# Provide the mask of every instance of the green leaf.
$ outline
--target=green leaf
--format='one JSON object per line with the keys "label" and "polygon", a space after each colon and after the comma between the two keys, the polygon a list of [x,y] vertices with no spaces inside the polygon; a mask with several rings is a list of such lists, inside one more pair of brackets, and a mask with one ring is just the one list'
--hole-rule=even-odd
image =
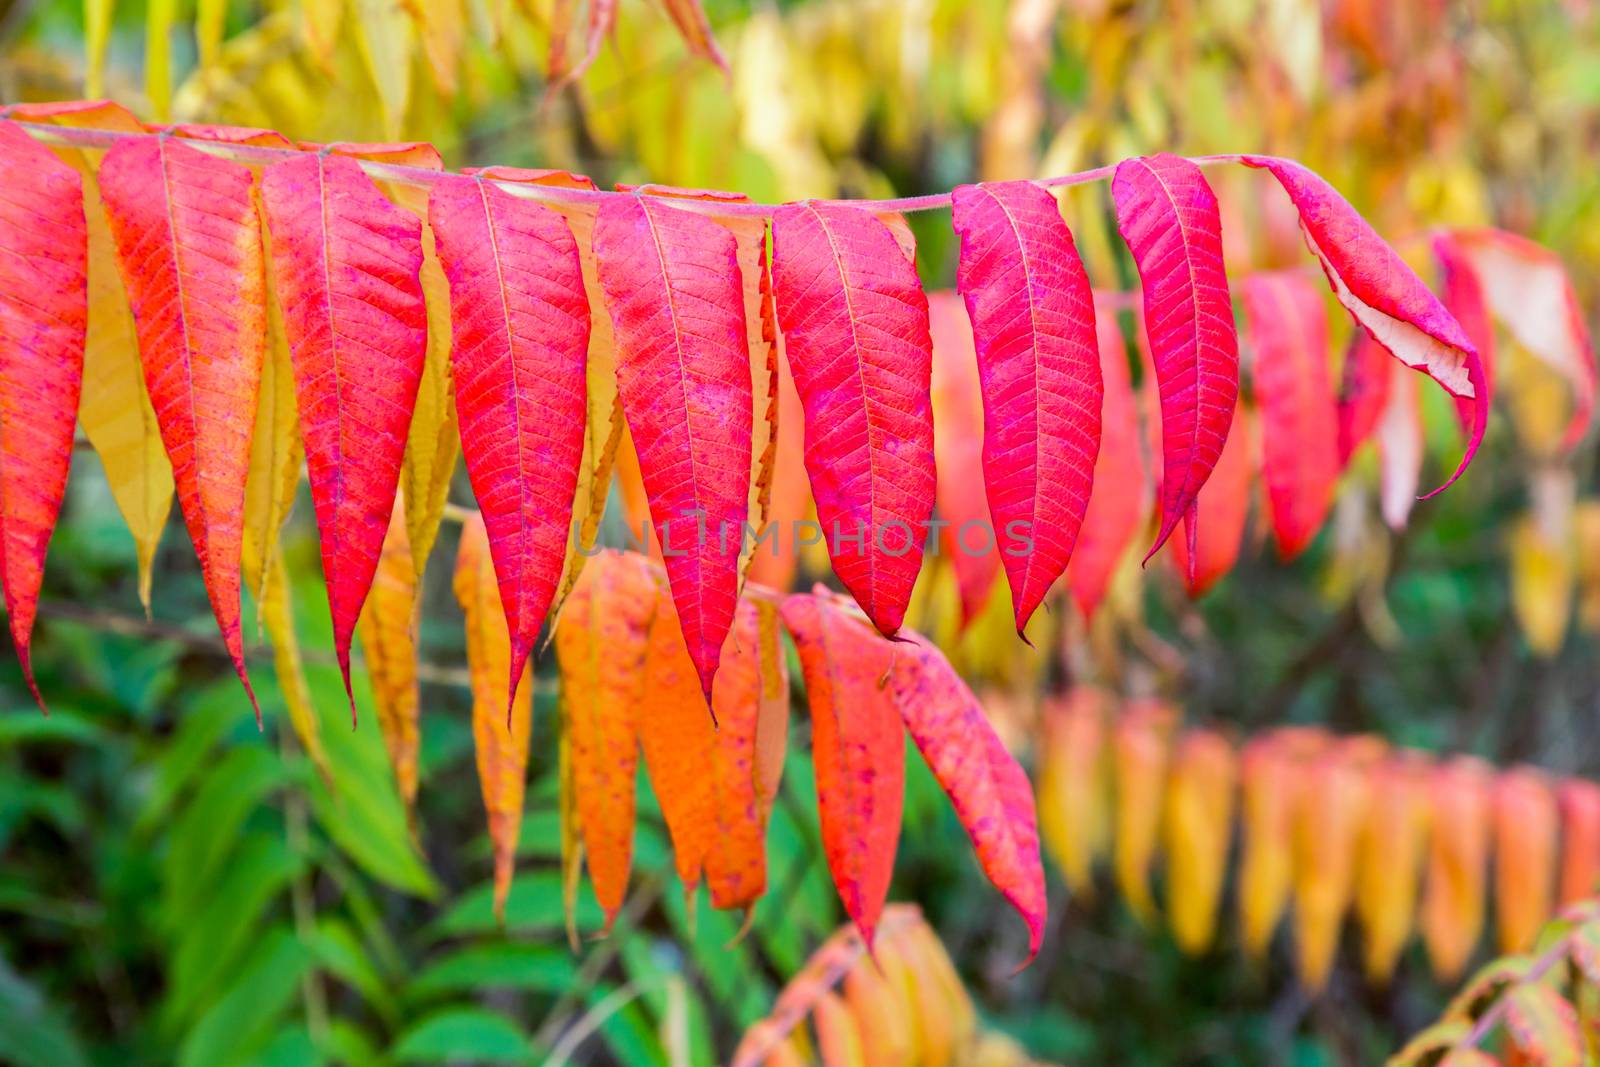
{"label": "green leaf", "polygon": [[[521,933],[547,933],[560,930],[565,925],[559,872],[540,871],[520,874],[513,882],[505,908],[506,930]],[[493,885],[484,882],[462,896],[430,929],[431,937],[442,938],[492,933],[500,930],[493,913]],[[583,931],[598,931],[603,925],[603,915],[591,896],[580,897],[577,910],[578,926]]]}
{"label": "green leaf", "polygon": [[491,988],[513,988],[539,992],[557,993],[567,990],[576,979],[574,963],[567,951],[517,943],[469,947],[448,955],[430,964],[407,985],[405,992],[408,999],[418,1000],[433,996]]}
{"label": "green leaf", "polygon": [[88,1061],[72,1032],[55,1008],[31,985],[0,959],[0,1062],[21,1067],[87,1067]]}
{"label": "green leaf", "polygon": [[219,1064],[240,1062],[266,1045],[281,1016],[299,992],[301,980],[312,965],[312,955],[286,928],[272,927],[259,942],[241,976],[189,1032],[182,1043],[178,1063],[180,1067],[214,1067]]}
{"label": "green leaf", "polygon": [[164,868],[166,922],[174,928],[195,911],[208,894],[237,841],[241,825],[266,796],[290,780],[289,770],[276,754],[259,742],[233,748],[207,772],[190,801],[185,804],[173,826]]}
{"label": "green leaf", "polygon": [[347,922],[338,917],[326,917],[309,939],[308,946],[324,969],[361,994],[365,1001],[391,1024],[399,1018],[398,1007],[392,994],[357,935]]}
{"label": "green leaf", "polygon": [[210,892],[202,897],[196,911],[173,920],[182,924],[171,961],[169,994],[165,1010],[168,1018],[177,1023],[189,1019],[220,989],[226,988],[226,979],[260,930],[259,919],[271,902],[302,869],[301,860],[290,852],[281,835],[257,831],[247,833]]}
{"label": "green leaf", "polygon": [[535,1063],[528,1039],[505,1017],[478,1009],[456,1008],[440,1011],[421,1020],[403,1033],[390,1053],[400,1063]]}

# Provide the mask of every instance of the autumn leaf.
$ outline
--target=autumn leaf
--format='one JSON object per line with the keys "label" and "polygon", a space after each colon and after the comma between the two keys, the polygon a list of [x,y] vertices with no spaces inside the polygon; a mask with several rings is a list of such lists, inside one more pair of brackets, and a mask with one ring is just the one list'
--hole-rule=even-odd
{"label": "autumn leaf", "polygon": [[[1439,233],[1434,236],[1431,245],[1439,267],[1441,300],[1477,350],[1483,364],[1485,388],[1484,397],[1486,403],[1492,403],[1495,381],[1496,337],[1485,294],[1482,280],[1451,234]],[[1456,398],[1457,416],[1463,433],[1470,433],[1474,414],[1475,401]]]}
{"label": "autumn leaf", "polygon": [[624,900],[631,861],[639,726],[646,690],[645,666],[657,600],[657,580],[641,556],[604,550],[585,567],[557,625],[554,640],[561,674],[565,732],[570,741],[578,823],[596,898],[612,921]]}
{"label": "autumn leaf", "polygon": [[1374,430],[1380,457],[1380,510],[1386,523],[1395,530],[1404,529],[1417,496],[1425,444],[1420,399],[1414,377],[1405,373],[1397,366],[1391,363],[1385,403]]}
{"label": "autumn leaf", "polygon": [[1241,402],[1235,413],[1232,427],[1210,478],[1197,496],[1195,511],[1198,520],[1193,538],[1194,558],[1190,560],[1190,545],[1185,538],[1172,542],[1172,559],[1175,570],[1182,576],[1190,597],[1199,597],[1207,592],[1236,566],[1244,541],[1249,517],[1257,453],[1256,426],[1259,420]]}
{"label": "autumn leaf", "polygon": [[889,680],[894,649],[821,595],[797,594],[785,599],[781,614],[798,650],[811,717],[813,757],[824,851],[842,902],[870,947],[882,911],[892,871],[900,827],[904,785],[904,745],[900,715]]}
{"label": "autumn leaf", "polygon": [[1372,751],[1378,746],[1369,737],[1343,739],[1303,765],[1305,778],[1296,791],[1292,833],[1294,865],[1294,921],[1298,974],[1303,985],[1313,992],[1322,990],[1332,966],[1345,913],[1354,895],[1359,838],[1370,800],[1368,777]]}
{"label": "autumn leaf", "polygon": [[972,841],[986,876],[1021,915],[1029,930],[1028,964],[1035,958],[1042,943],[1047,907],[1033,796],[1030,783],[989,722],[978,700],[942,654],[922,637],[913,635],[896,648],[891,683],[899,712],[914,742],[953,804],[956,814]]}
{"label": "autumn leaf", "polygon": [[274,283],[283,311],[286,335],[293,358],[298,408],[333,623],[335,651],[355,716],[349,669],[351,637],[372,580],[389,522],[426,351],[427,319],[419,273],[422,265],[421,226],[416,217],[386,201],[353,159],[333,154],[307,155],[268,166],[262,178],[262,196],[272,238]]}
{"label": "autumn leaf", "polygon": [[1118,165],[1112,186],[1118,225],[1140,273],[1145,329],[1160,391],[1162,435],[1161,519],[1158,534],[1146,560],[1163,545],[1181,519],[1188,519],[1187,536],[1193,541],[1197,533],[1196,498],[1217,463],[1230,429],[1238,388],[1237,341],[1222,253],[1221,224],[1215,195],[1194,163],[1163,154],[1129,159]]}
{"label": "autumn leaf", "polygon": [[1155,905],[1149,886],[1150,870],[1157,852],[1162,821],[1162,800],[1170,756],[1170,737],[1178,716],[1173,708],[1153,701],[1129,705],[1113,728],[1112,751],[1114,811],[1113,863],[1117,884],[1135,917],[1144,925],[1155,921]]}
{"label": "autumn leaf", "polygon": [[1507,994],[1505,1024],[1513,1044],[1526,1062],[1534,1067],[1578,1067],[1586,1061],[1575,1007],[1550,986],[1530,981],[1517,983]]}
{"label": "autumn leaf", "polygon": [[1044,709],[1044,728],[1036,788],[1042,836],[1072,894],[1092,896],[1094,866],[1106,850],[1110,835],[1110,788],[1106,750],[1106,716],[1111,697],[1102,691],[1088,686],[1075,686],[1062,696],[1047,700]]}
{"label": "autumn leaf", "polygon": [[1600,882],[1600,785],[1583,780],[1569,778],[1560,782],[1556,789],[1562,832],[1560,872],[1558,883],[1557,907],[1565,908],[1594,894]]}
{"label": "autumn leaf", "polygon": [[[382,547],[378,567],[357,627],[371,683],[378,722],[399,792],[409,817],[414,823],[418,776],[420,698],[416,630],[418,585],[405,518],[404,493],[397,494],[396,503]],[[474,625],[469,619],[469,635]]]}
{"label": "autumn leaf", "polygon": [[984,406],[983,468],[995,538],[1009,548],[1017,547],[1013,529],[1025,532],[1031,552],[999,551],[1011,587],[1017,631],[1021,633],[1041,600],[1069,563],[1088,504],[1101,433],[1101,360],[1096,335],[1096,315],[1087,276],[1054,195],[1032,182],[1016,181],[958,187],[952,194],[952,221],[962,243],[957,282],[973,326]]}
{"label": "autumn leaf", "polygon": [[1467,469],[1481,441],[1487,417],[1485,374],[1480,357],[1458,323],[1401,258],[1327,181],[1297,162],[1268,156],[1241,156],[1244,165],[1265,169],[1278,181],[1298,211],[1305,242],[1321,264],[1335,295],[1360,325],[1401,362],[1432,377],[1453,396],[1476,400],[1472,427],[1462,461],[1450,478],[1428,496],[1448,488]]}
{"label": "autumn leaf", "polygon": [[773,217],[773,281],[778,318],[795,383],[805,410],[806,466],[835,572],[881,633],[892,636],[901,625],[922,557],[922,546],[935,495],[932,418],[928,397],[932,363],[926,301],[915,272],[884,223],[858,208],[808,203],[778,208]]}
{"label": "autumn leaf", "polygon": [[240,615],[240,563],[246,483],[266,338],[263,252],[250,169],[208,155],[174,138],[124,139],[108,151],[100,169],[100,184],[135,322],[146,383],[177,486],[179,503],[199,560],[208,596],[226,647],[259,720],[260,714],[244,663]]}
{"label": "autumn leaf", "polygon": [[590,338],[589,311],[577,247],[564,220],[551,209],[522,200],[480,179],[448,178],[436,184],[430,198],[430,219],[454,304],[478,312],[453,314],[454,406],[459,415],[468,474],[484,520],[512,644],[510,674],[520,676],[554,598],[564,564],[583,453],[586,404],[585,366]]}
{"label": "autumn leaf", "polygon": [[1499,774],[1494,783],[1492,806],[1495,912],[1499,952],[1507,954],[1531,949],[1539,930],[1550,917],[1554,896],[1558,852],[1559,816],[1555,797],[1541,774],[1530,768],[1516,768]]}
{"label": "autumn leaf", "polygon": [[1250,275],[1242,287],[1253,352],[1253,386],[1261,418],[1262,467],[1279,558],[1291,560],[1311,544],[1326,518],[1339,471],[1337,413],[1328,378],[1328,330],[1323,298],[1303,274],[1285,271]]}
{"label": "autumn leaf", "polygon": [[1114,311],[1105,300],[1096,300],[1096,328],[1103,390],[1102,433],[1092,481],[1092,487],[1074,551],[1065,573],[1065,584],[1083,616],[1091,617],[1099,604],[1115,570],[1141,525],[1145,507],[1144,458],[1139,436],[1137,406],[1131,384],[1127,348]]}
{"label": "autumn leaf", "polygon": [[31,637],[48,546],[64,498],[83,373],[83,355],[88,319],[88,242],[82,182],[78,174],[10,121],[0,119],[0,304],[0,576],[11,635],[26,683],[42,711],[46,708],[31,669]]}
{"label": "autumn leaf", "polygon": [[1163,821],[1168,867],[1167,891],[1170,922],[1176,942],[1183,951],[1194,954],[1206,951],[1214,938],[1217,909],[1220,904],[1232,830],[1236,771],[1234,750],[1225,737],[1211,731],[1197,730],[1186,733],[1175,747],[1165,801]]}
{"label": "autumn leaf", "polygon": [[720,652],[732,622],[738,589],[739,544],[750,498],[752,415],[750,362],[736,243],[730,231],[696,213],[668,206],[654,197],[610,199],[601,207],[595,228],[595,252],[617,340],[617,382],[623,408],[635,444],[674,603],[708,705]]}
{"label": "autumn leaf", "polygon": [[1348,465],[1352,455],[1373,433],[1378,426],[1389,402],[1393,373],[1387,352],[1368,332],[1358,328],[1353,332],[1344,357],[1336,411],[1337,429],[1337,449],[1341,467]]}
{"label": "autumn leaf", "polygon": [[1386,984],[1413,931],[1429,826],[1428,777],[1431,766],[1423,757],[1399,754],[1374,768],[1370,781],[1370,800],[1359,840],[1355,897],[1355,909],[1363,930],[1363,958],[1365,973],[1376,984]]}
{"label": "autumn leaf", "polygon": [[1475,759],[1457,758],[1437,765],[1430,783],[1431,829],[1423,899],[1419,915],[1419,926],[1434,973],[1442,983],[1450,984],[1459,977],[1479,938],[1485,914],[1491,826],[1491,782],[1487,767]]}
{"label": "autumn leaf", "polygon": [[1242,846],[1239,875],[1238,903],[1242,942],[1246,953],[1258,959],[1264,956],[1290,899],[1294,882],[1293,851],[1296,794],[1301,778],[1301,763],[1321,739],[1308,734],[1291,735],[1278,731],[1253,739],[1243,750],[1240,761]]}
{"label": "autumn leaf", "polygon": [[[532,721],[532,671],[524,671],[513,697],[506,696],[511,648],[491,561],[485,524],[474,516],[463,525],[453,586],[466,619],[467,651],[473,698],[472,724],[477,767],[486,812],[494,858],[494,906],[496,917],[503,922],[505,903],[511,883],[522,816]],[[501,711],[510,706],[509,720]]]}

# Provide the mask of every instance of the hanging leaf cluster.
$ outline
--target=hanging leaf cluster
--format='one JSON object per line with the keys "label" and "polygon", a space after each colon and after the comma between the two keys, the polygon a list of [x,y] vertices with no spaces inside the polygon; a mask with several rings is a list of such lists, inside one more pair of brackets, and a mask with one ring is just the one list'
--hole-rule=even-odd
{"label": "hanging leaf cluster", "polygon": [[[1600,784],[1521,767],[1500,771],[1470,757],[1437,758],[1365,735],[1338,736],[1317,728],[1275,727],[1240,744],[1210,727],[1183,727],[1179,710],[1159,700],[1119,703],[1103,690],[1080,686],[1048,704],[1037,785],[1041,834],[1071,891],[1093,893],[1100,864],[1110,862],[1115,884],[1137,918],[1150,925],[1161,911],[1183,951],[1203,954],[1217,941],[1230,855],[1238,857],[1233,879],[1238,944],[1248,956],[1263,957],[1287,922],[1297,975],[1308,989],[1321,990],[1335,960],[1347,918],[1355,920],[1364,974],[1376,985],[1387,984],[1410,940],[1420,938],[1434,973],[1445,984],[1459,979],[1491,919],[1500,952],[1524,952],[1554,911],[1592,895],[1600,878]],[[1164,900],[1158,905],[1152,883],[1163,869]]]}

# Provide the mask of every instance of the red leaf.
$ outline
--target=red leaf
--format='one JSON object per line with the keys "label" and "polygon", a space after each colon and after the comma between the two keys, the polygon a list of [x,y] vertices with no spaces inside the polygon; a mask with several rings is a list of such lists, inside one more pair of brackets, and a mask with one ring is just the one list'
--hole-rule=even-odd
{"label": "red leaf", "polygon": [[682,36],[691,53],[716,64],[725,74],[729,73],[728,63],[716,43],[700,0],[663,0],[663,4]]}
{"label": "red leaf", "polygon": [[900,627],[922,559],[922,548],[936,490],[930,401],[931,349],[926,301],[914,269],[885,224],[864,210],[847,206],[807,203],[779,207],[773,218],[774,292],[783,341],[805,413],[806,466],[835,572],[882,634],[893,635]]}
{"label": "red leaf", "polygon": [[98,176],[134,318],[146,383],[173,472],[181,510],[196,550],[210,602],[235,669],[256,707],[244,662],[240,626],[240,564],[244,503],[254,420],[266,342],[265,285],[260,227],[250,168],[213,157],[171,137],[124,139],[108,150]]}
{"label": "red leaf", "polygon": [[[1478,350],[1483,365],[1485,384],[1485,404],[1492,404],[1494,389],[1495,334],[1482,283],[1476,271],[1451,234],[1441,232],[1433,238],[1432,247],[1440,268],[1441,296],[1444,305],[1460,324],[1467,337]],[[1477,401],[1456,398],[1457,414],[1463,433],[1470,433]]]}
{"label": "red leaf", "polygon": [[[1374,338],[1403,363],[1430,376],[1454,396],[1482,401],[1486,396],[1484,369],[1478,353],[1460,326],[1399,255],[1373,229],[1323,178],[1294,161],[1269,156],[1242,156],[1243,164],[1268,170],[1282,186],[1299,213],[1302,230],[1309,248],[1316,255],[1337,298]],[[1461,463],[1451,477],[1428,497],[1452,485],[1470,463],[1480,443],[1487,418],[1487,403],[1476,403],[1472,429]]]}
{"label": "red leaf", "polygon": [[31,668],[30,643],[47,549],[64,497],[82,381],[88,310],[88,244],[82,181],[77,172],[11,122],[0,119],[0,574],[11,635],[26,683],[43,711],[45,707]]}
{"label": "red leaf", "polygon": [[984,402],[984,472],[997,543],[1015,548],[1014,523],[1027,530],[1031,552],[1001,551],[1011,590],[1019,634],[1072,555],[1089,498],[1101,432],[1101,373],[1090,284],[1054,195],[1029,181],[960,186],[953,192],[953,226],[962,238],[958,282],[973,324]]}
{"label": "red leaf", "polygon": [[1353,453],[1372,435],[1388,403],[1392,369],[1386,352],[1366,330],[1358,328],[1353,332],[1343,362],[1339,395],[1336,409],[1338,453],[1341,468],[1347,466]]}
{"label": "red leaf", "polygon": [[748,511],[751,479],[752,389],[741,277],[733,233],[699,213],[670,207],[651,197],[611,198],[601,207],[593,242],[617,340],[617,383],[639,462],[678,617],[708,705],[723,643],[731,625],[737,599],[739,543]]}
{"label": "red leaf", "polygon": [[[1158,536],[1145,561],[1159,549],[1182,518],[1194,515],[1197,496],[1217,462],[1228,434],[1238,389],[1237,341],[1223,259],[1220,217],[1216,197],[1194,163],[1166,154],[1128,159],[1117,166],[1112,187],[1119,228],[1140,272],[1146,333],[1160,389],[1162,433],[1161,521]],[[1191,520],[1187,536],[1194,539],[1197,529]]]}
{"label": "red leaf", "polygon": [[[1597,389],[1596,366],[1588,329],[1566,268],[1556,254],[1514,233],[1488,228],[1461,230],[1435,243],[1452,246],[1478,281],[1484,303],[1522,346],[1567,378],[1574,395],[1573,412],[1561,445],[1566,449],[1575,446],[1592,421]],[[1487,323],[1479,328],[1493,336]],[[1464,322],[1470,336],[1474,327]]]}
{"label": "red leaf", "polygon": [[974,695],[943,655],[923,638],[916,635],[896,649],[892,682],[899,711],[916,745],[953,804],[972,841],[987,877],[1023,917],[1029,931],[1029,963],[1037,954],[1043,937],[1047,905],[1032,787],[1026,775],[995,732]]}
{"label": "red leaf", "polygon": [[468,474],[481,509],[511,639],[510,678],[520,678],[561,577],[583,449],[586,412],[585,362],[589,337],[589,311],[576,244],[560,214],[505,192],[486,181],[450,177],[433,186],[428,212],[451,293],[455,398]]}
{"label": "red leaf", "polygon": [[935,427],[936,505],[941,550],[948,558],[955,576],[961,604],[961,626],[968,626],[989,601],[1000,567],[996,542],[981,531],[990,530],[989,513],[983,494],[984,470],[982,456],[984,419],[972,329],[959,295],[948,290],[928,294],[930,334],[934,345],[930,392]]}
{"label": "red leaf", "polygon": [[426,350],[426,312],[419,274],[422,262],[421,225],[417,217],[386,200],[353,159],[331,154],[309,155],[268,166],[262,179],[262,197],[272,239],[274,280],[292,356],[311,493],[321,541],[321,554],[333,623],[335,651],[355,715],[349,668],[351,636],[373,578],[394,499]]}
{"label": "red leaf", "polygon": [[1600,785],[1582,779],[1570,778],[1558,784],[1557,793],[1562,829],[1562,853],[1557,905],[1564,908],[1593,895],[1600,886]]}
{"label": "red leaf", "polygon": [[1097,334],[1103,395],[1101,410],[1102,431],[1089,499],[1065,581],[1072,597],[1085,617],[1091,616],[1098,606],[1116,568],[1141,525],[1145,503],[1144,461],[1139,432],[1137,406],[1131,384],[1126,346],[1113,307],[1096,300]]}
{"label": "red leaf", "polygon": [[889,886],[900,827],[904,786],[904,742],[893,690],[887,684],[894,657],[894,647],[878,638],[824,597],[801,594],[788,597],[782,607],[782,619],[796,642],[812,721],[812,744],[822,837],[829,868],[846,909],[870,947]]}
{"label": "red leaf", "polygon": [[1322,296],[1304,274],[1286,271],[1250,275],[1242,288],[1254,352],[1253,383],[1262,422],[1262,464],[1275,539],[1281,559],[1293,559],[1311,543],[1325,520],[1339,471],[1337,413],[1328,378],[1328,325]]}
{"label": "red leaf", "polygon": [[1251,500],[1252,478],[1255,471],[1253,421],[1248,410],[1241,402],[1235,412],[1234,423],[1212,475],[1197,497],[1198,529],[1192,539],[1179,539],[1173,543],[1173,564],[1185,581],[1189,596],[1198,597],[1207,592],[1236,565],[1243,544]]}

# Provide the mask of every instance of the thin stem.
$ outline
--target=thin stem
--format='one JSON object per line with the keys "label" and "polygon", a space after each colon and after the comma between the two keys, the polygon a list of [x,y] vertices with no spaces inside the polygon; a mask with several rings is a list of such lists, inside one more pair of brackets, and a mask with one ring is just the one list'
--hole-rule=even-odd
{"label": "thin stem", "polygon": [[[107,148],[124,139],[157,136],[162,134],[61,126],[15,119],[18,126],[42,142],[88,148]],[[507,193],[532,200],[573,205],[597,205],[610,198],[653,194],[557,187],[479,177]],[[304,155],[307,150],[248,145],[191,138],[185,143],[208,153],[246,163],[267,164]],[[951,192],[883,199],[827,200],[823,203],[861,207],[879,213],[908,213],[949,208]],[[368,176],[392,183],[427,187],[453,172],[364,159],[358,161]],[[673,207],[719,216],[769,217],[780,205],[726,200],[706,201],[672,198]],[[1107,165],[1089,170],[1037,179],[1038,184],[1048,187],[1065,187],[1099,182],[1112,178],[1116,167]],[[1196,156],[1190,161],[1202,166],[1239,161],[1239,154]]]}
{"label": "thin stem", "polygon": [[1511,986],[1535,982],[1568,957],[1572,935],[1568,934],[1560,939],[1535,960],[1526,973],[1507,985],[1491,1005],[1477,1020],[1470,1032],[1454,1045],[1453,1051],[1462,1051],[1479,1046],[1502,1021],[1509,1008]]}

